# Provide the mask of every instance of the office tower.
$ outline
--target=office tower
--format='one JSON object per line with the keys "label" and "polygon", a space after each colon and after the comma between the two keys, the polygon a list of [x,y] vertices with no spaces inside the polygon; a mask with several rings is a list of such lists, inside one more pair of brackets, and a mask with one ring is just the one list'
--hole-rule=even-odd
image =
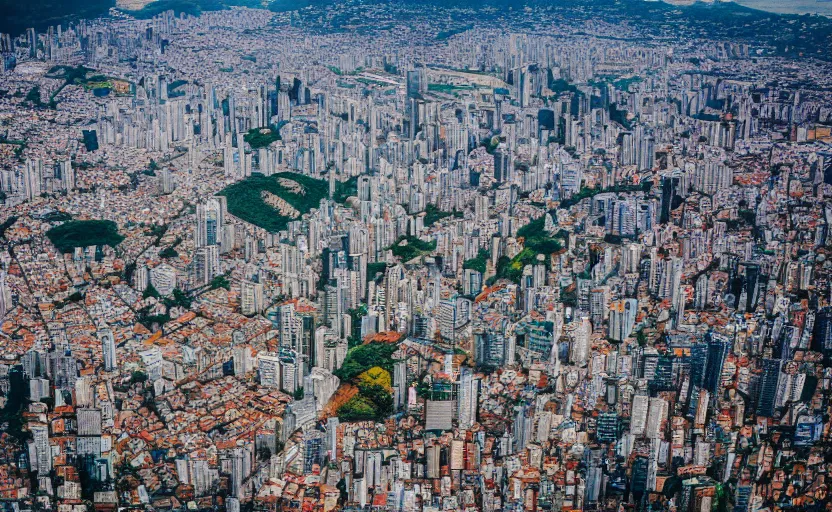
{"label": "office tower", "polygon": [[[292,351],[287,355],[282,355],[280,364],[282,373],[281,378],[281,389],[287,393],[292,394],[299,389],[299,386],[301,366],[298,360],[297,353]],[[309,390],[309,395],[312,396],[313,390]]]}
{"label": "office tower", "polygon": [[26,37],[28,45],[30,58],[37,58],[38,40],[37,33],[34,28],[26,28]]}
{"label": "office tower", "polygon": [[697,310],[703,310],[708,306],[709,300],[709,278],[707,274],[703,274],[696,280],[694,300],[694,308]]}
{"label": "office tower", "polygon": [[482,273],[473,269],[464,269],[463,274],[463,295],[475,296],[481,291],[482,285]]}
{"label": "office tower", "polygon": [[639,170],[651,170],[655,165],[655,140],[651,135],[643,138],[639,141],[638,156],[638,166]]}
{"label": "office tower", "polygon": [[817,164],[818,173],[824,184],[832,184],[832,151],[823,151],[818,153],[818,159]]}
{"label": "office tower", "polygon": [[529,416],[529,412],[530,408],[524,404],[516,407],[516,413],[512,427],[512,432],[515,439],[515,447],[517,450],[521,450],[525,449],[526,445],[531,439],[530,433],[531,435],[532,420]]}
{"label": "office tower", "polygon": [[455,300],[444,300],[440,302],[439,315],[439,328],[440,334],[445,340],[454,342],[455,328],[457,316],[457,310]]}
{"label": "office tower", "polygon": [[756,308],[759,300],[761,284],[764,284],[767,279],[761,275],[760,267],[757,263],[743,262],[742,265],[744,275],[742,291],[739,295],[740,299],[746,299],[741,302],[740,307],[747,312],[753,312]]}
{"label": "office tower", "polygon": [[507,345],[505,336],[502,332],[489,330],[481,333],[475,333],[476,359],[477,364],[481,366],[498,367],[504,364],[506,360],[506,353]]}
{"label": "office tower", "polygon": [[226,198],[221,196],[214,196],[207,199],[204,203],[197,205],[196,218],[196,222],[195,243],[196,247],[201,247],[213,245],[223,245],[223,234],[225,219],[225,212],[227,211]]}
{"label": "office tower", "polygon": [[408,98],[420,98],[428,91],[428,82],[426,68],[422,67],[418,67],[414,69],[407,71],[407,83],[406,85]]}
{"label": "office tower", "polygon": [[661,436],[663,425],[667,417],[668,405],[667,401],[659,397],[651,397],[649,400],[649,411],[645,429],[645,436],[649,439],[659,439]]}
{"label": "office tower", "polygon": [[222,272],[220,264],[220,249],[218,245],[210,245],[199,247],[195,252],[193,262],[194,266],[195,286],[204,286],[209,285],[213,278],[221,274]]}
{"label": "office tower", "polygon": [[149,281],[149,273],[148,269],[146,265],[141,265],[136,268],[133,275],[133,286],[136,291],[140,292],[144,292],[148,285]]}
{"label": "office tower", "polygon": [[511,161],[509,153],[502,149],[496,149],[493,156],[494,162],[494,178],[498,183],[511,182],[513,174],[513,165]]}
{"label": "office tower", "polygon": [[52,455],[49,440],[49,432],[48,425],[41,423],[29,423],[29,431],[32,437],[29,443],[30,464],[33,471],[37,471],[39,475],[46,475],[52,470]]}
{"label": "office tower", "polygon": [[194,492],[195,496],[204,496],[210,491],[212,484],[211,470],[210,470],[207,460],[189,460],[190,472],[190,479],[191,483],[194,487]]}
{"label": "office tower", "polygon": [[707,343],[695,342],[690,346],[690,360],[691,384],[697,387],[702,387],[705,383],[709,351]]}
{"label": "office tower", "polygon": [[463,368],[460,375],[458,406],[459,429],[470,429],[476,421],[477,416],[479,389],[480,380],[474,376],[470,369]]}
{"label": "office tower", "polygon": [[304,432],[303,441],[303,459],[304,463],[303,468],[305,474],[312,473],[313,466],[322,464],[325,450],[325,433],[316,429],[311,429]]}
{"label": "office tower", "polygon": [[648,414],[649,398],[646,394],[638,394],[633,397],[632,404],[631,415],[630,432],[636,436],[640,436],[644,434],[647,423]]}
{"label": "office tower", "polygon": [[11,290],[7,281],[7,273],[0,269],[0,320],[13,308]]}
{"label": "office tower", "polygon": [[729,354],[733,345],[731,341],[722,336],[715,333],[709,333],[707,364],[705,375],[705,388],[712,393],[716,393],[720,386],[722,371],[727,355]]}
{"label": "office tower", "polygon": [[29,394],[28,396],[30,400],[36,402],[41,400],[50,396],[50,380],[43,378],[34,378],[29,380]]}
{"label": "office tower", "polygon": [[75,394],[75,399],[77,407],[89,407],[93,405],[93,387],[91,384],[91,380],[90,376],[84,376],[77,379],[74,386]]}
{"label": "office tower", "polygon": [[233,355],[234,375],[241,376],[246,374],[253,369],[252,347],[248,345],[236,345],[233,349]]}
{"label": "office tower", "polygon": [[771,418],[774,414],[783,361],[779,359],[763,359],[762,364],[762,373],[759,385],[757,401],[757,405],[755,410],[757,415]]}
{"label": "office tower", "polygon": [[813,349],[823,353],[828,357],[832,352],[832,308],[826,307],[818,311],[815,317],[813,328],[814,334],[812,344]]}
{"label": "office tower", "polygon": [[259,282],[250,280],[243,280],[241,284],[240,304],[242,314],[248,316],[262,313],[265,307],[264,296],[264,291],[263,284]]}
{"label": "office tower", "polygon": [[238,446],[232,450],[231,457],[231,475],[232,493],[238,499],[242,499],[245,494],[244,482],[250,473],[251,467],[251,458],[248,452],[248,446]]}
{"label": "office tower", "polygon": [[56,170],[58,175],[55,177],[61,180],[61,189],[68,192],[76,189],[76,175],[70,159],[59,161]]}
{"label": "office tower", "polygon": [[45,353],[35,349],[30,349],[25,353],[21,359],[21,362],[24,376],[28,378],[35,378],[45,374],[46,370]]}
{"label": "office tower", "polygon": [[98,336],[102,345],[103,361],[104,371],[112,371],[116,369],[118,365],[114,336],[111,329],[107,328],[98,329]]}
{"label": "office tower", "polygon": [[265,353],[261,354],[258,354],[258,372],[261,385],[269,387],[273,387],[280,388],[282,375],[281,364],[279,356],[275,354],[270,354]]}
{"label": "office tower", "polygon": [[590,313],[593,326],[597,326],[600,328],[610,313],[609,300],[610,292],[609,287],[603,286],[590,290]]}
{"label": "office tower", "polygon": [[34,160],[30,159],[26,159],[23,177],[23,188],[26,198],[30,200],[40,196],[43,191],[43,161],[39,159]]}
{"label": "office tower", "polygon": [[176,181],[171,171],[167,169],[162,169],[157,172],[158,176],[159,188],[159,193],[163,195],[172,193],[176,188]]}
{"label": "office tower", "polygon": [[100,436],[102,432],[102,413],[100,408],[79,408],[76,413],[77,421],[77,436]]}
{"label": "office tower", "polygon": [[606,443],[615,442],[618,438],[618,417],[617,413],[611,412],[600,413],[597,420],[597,426],[596,437],[599,442]]}
{"label": "office tower", "polygon": [[609,331],[609,337],[614,340],[620,342],[629,337],[633,330],[638,310],[638,301],[635,299],[623,299],[625,300],[616,301],[610,304],[609,321],[610,328]]}
{"label": "office tower", "polygon": [[427,478],[439,478],[440,474],[440,456],[441,449],[438,443],[430,446],[426,447],[426,468]]}
{"label": "office tower", "polygon": [[589,315],[583,314],[579,318],[577,327],[572,333],[572,347],[570,359],[576,364],[580,366],[585,365],[589,356],[590,348],[590,336],[592,332],[592,328],[590,324]]}
{"label": "office tower", "polygon": [[681,177],[676,175],[662,177],[661,188],[661,204],[660,223],[666,223],[670,221],[670,212],[681,204],[681,187]]}

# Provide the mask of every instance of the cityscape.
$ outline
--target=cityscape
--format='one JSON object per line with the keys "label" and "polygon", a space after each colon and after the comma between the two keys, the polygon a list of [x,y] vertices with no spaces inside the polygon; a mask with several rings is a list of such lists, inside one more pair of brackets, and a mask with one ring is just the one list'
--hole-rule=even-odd
{"label": "cityscape", "polygon": [[763,512],[832,510],[832,176],[832,21],[822,0],[783,8],[776,2],[597,0],[345,0],[38,0],[9,7],[0,28],[0,512],[254,511],[493,512]]}

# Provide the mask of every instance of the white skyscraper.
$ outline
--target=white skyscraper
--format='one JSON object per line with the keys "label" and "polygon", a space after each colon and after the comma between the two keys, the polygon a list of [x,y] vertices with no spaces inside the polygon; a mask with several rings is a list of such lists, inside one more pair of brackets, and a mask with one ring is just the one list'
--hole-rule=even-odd
{"label": "white skyscraper", "polygon": [[116,369],[117,365],[116,347],[112,331],[108,328],[104,328],[98,330],[98,336],[102,344],[103,362],[105,371],[112,371]]}
{"label": "white skyscraper", "polygon": [[614,340],[619,342],[629,337],[632,332],[638,311],[638,301],[635,299],[627,299],[613,302],[609,307],[609,337]]}
{"label": "white skyscraper", "polygon": [[261,385],[271,387],[280,387],[281,381],[281,365],[279,357],[275,354],[260,354],[258,357],[258,371]]}
{"label": "white skyscraper", "polygon": [[196,247],[201,247],[213,245],[221,245],[224,222],[227,209],[225,197],[217,196],[208,198],[203,204],[197,205],[196,214],[196,222],[195,243]]}
{"label": "white skyscraper", "polygon": [[473,374],[468,368],[464,368],[461,373],[460,377],[459,394],[459,407],[458,416],[460,429],[470,429],[476,421],[477,415],[479,386],[480,382],[478,378],[474,378]]}
{"label": "white skyscraper", "polygon": [[52,470],[52,458],[51,449],[49,444],[48,425],[41,423],[30,424],[29,429],[32,435],[32,449],[30,449],[30,461],[32,466],[32,470],[38,471],[39,475],[46,475]]}
{"label": "white skyscraper", "polygon": [[196,286],[204,286],[209,284],[213,278],[221,273],[219,252],[219,245],[209,245],[200,247],[196,251],[194,257],[194,277]]}
{"label": "white skyscraper", "polygon": [[39,159],[35,160],[27,160],[25,166],[23,177],[23,182],[26,198],[30,200],[40,195],[42,191],[43,173],[43,161]]}
{"label": "white skyscraper", "polygon": [[7,275],[5,271],[0,271],[0,320],[13,308],[12,301],[11,292],[7,282]]}
{"label": "white skyscraper", "polygon": [[246,280],[242,282],[241,289],[241,294],[240,301],[242,314],[249,316],[262,312],[264,308],[263,284],[261,283]]}
{"label": "white skyscraper", "polygon": [[577,328],[573,332],[573,336],[571,358],[574,363],[582,366],[586,363],[590,350],[590,337],[592,330],[588,315],[582,314],[580,319],[580,323]]}
{"label": "white skyscraper", "polygon": [[148,269],[146,265],[142,265],[137,267],[134,273],[133,277],[133,281],[134,287],[137,291],[142,292],[146,289],[149,281],[149,274]]}

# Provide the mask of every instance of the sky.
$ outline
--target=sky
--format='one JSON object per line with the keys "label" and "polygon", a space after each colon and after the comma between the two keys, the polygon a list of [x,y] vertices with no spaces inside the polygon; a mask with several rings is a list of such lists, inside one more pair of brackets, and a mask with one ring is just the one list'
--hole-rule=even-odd
{"label": "sky", "polygon": [[740,4],[749,7],[773,12],[784,13],[814,13],[832,16],[832,1],[804,0],[733,0]]}

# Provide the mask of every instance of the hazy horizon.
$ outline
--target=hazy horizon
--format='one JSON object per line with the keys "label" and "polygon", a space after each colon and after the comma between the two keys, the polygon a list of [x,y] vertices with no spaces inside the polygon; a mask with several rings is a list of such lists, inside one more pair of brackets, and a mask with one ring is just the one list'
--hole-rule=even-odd
{"label": "hazy horizon", "polygon": [[767,11],[785,14],[803,14],[808,13],[828,15],[832,15],[832,2],[824,2],[815,0],[734,0],[737,3],[744,6]]}

